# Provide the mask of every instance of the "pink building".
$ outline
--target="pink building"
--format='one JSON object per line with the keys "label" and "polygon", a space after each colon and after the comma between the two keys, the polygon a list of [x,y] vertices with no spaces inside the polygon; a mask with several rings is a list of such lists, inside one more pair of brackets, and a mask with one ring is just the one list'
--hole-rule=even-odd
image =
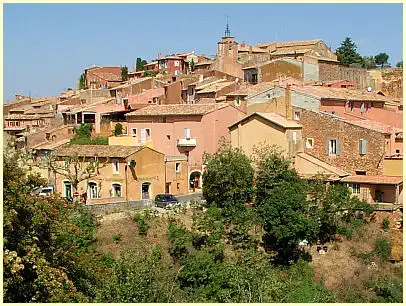
{"label": "pink building", "polygon": [[230,139],[228,126],[244,117],[244,113],[236,108],[225,103],[214,103],[212,104],[202,104],[186,105],[182,104],[174,105],[152,105],[127,114],[129,136],[130,135],[139,139],[139,144],[149,144],[155,149],[167,155],[174,156],[179,156],[186,155],[188,159],[188,172],[191,188],[200,188],[203,163],[202,158],[204,153],[216,153],[220,139],[224,137],[228,140]]}
{"label": "pink building", "polygon": [[165,89],[163,88],[152,88],[154,89],[149,89],[141,93],[134,95],[129,95],[128,98],[128,103],[133,109],[133,106],[139,105],[156,104],[161,104],[160,102],[164,99],[165,93]]}

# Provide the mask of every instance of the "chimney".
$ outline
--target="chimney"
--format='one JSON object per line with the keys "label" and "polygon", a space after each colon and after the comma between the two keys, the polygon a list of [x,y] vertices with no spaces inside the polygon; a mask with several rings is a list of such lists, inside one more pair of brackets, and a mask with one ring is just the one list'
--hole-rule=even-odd
{"label": "chimney", "polygon": [[245,47],[246,46],[245,41],[242,41],[240,45],[241,47]]}
{"label": "chimney", "polygon": [[161,53],[158,53],[157,58],[158,56],[158,60],[162,58],[162,57]]}
{"label": "chimney", "polygon": [[291,85],[287,84],[285,90],[285,107],[286,111],[285,115],[286,119],[291,120],[292,120],[292,114],[291,97],[291,91],[290,86]]}

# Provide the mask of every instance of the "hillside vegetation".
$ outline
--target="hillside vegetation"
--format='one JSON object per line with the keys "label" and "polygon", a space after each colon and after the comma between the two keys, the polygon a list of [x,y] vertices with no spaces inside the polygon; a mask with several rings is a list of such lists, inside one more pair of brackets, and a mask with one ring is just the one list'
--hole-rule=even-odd
{"label": "hillside vegetation", "polygon": [[[377,223],[368,205],[352,198],[345,187],[335,184],[326,191],[317,179],[310,185],[300,179],[284,158],[274,148],[260,148],[252,160],[239,151],[225,146],[217,154],[205,156],[207,171],[204,175],[204,196],[207,202],[194,202],[189,206],[161,213],[151,209],[104,216],[98,221],[83,208],[67,205],[58,197],[43,198],[31,197],[28,192],[41,181],[41,177],[27,176],[25,170],[18,166],[19,152],[5,150],[4,162],[4,301],[9,302],[298,302],[402,302],[402,266],[390,263],[391,225]],[[316,254],[315,249],[320,242],[330,247],[325,255]],[[313,247],[300,249],[297,244],[305,238]]]}

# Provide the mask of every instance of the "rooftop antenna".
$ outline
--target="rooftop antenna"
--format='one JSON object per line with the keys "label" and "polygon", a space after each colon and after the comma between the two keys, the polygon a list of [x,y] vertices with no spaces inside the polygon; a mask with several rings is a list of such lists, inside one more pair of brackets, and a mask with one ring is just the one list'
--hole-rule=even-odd
{"label": "rooftop antenna", "polygon": [[227,23],[226,24],[225,37],[231,37],[231,33],[229,27],[228,20],[229,16],[227,15],[226,14],[226,19]]}

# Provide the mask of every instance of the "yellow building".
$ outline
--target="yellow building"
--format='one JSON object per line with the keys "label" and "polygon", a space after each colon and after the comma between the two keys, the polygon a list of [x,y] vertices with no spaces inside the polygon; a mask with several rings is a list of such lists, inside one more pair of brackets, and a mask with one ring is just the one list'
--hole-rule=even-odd
{"label": "yellow building", "polygon": [[294,156],[298,152],[303,152],[302,126],[294,121],[288,120],[284,117],[276,113],[257,113],[257,112],[247,116],[231,125],[229,128],[231,137],[231,143],[232,147],[242,148],[245,154],[250,155],[253,153],[253,146],[262,143],[269,145],[276,145],[280,147],[288,157]]}
{"label": "yellow building", "polygon": [[[56,175],[56,189],[64,197],[71,198],[75,191],[67,173],[75,173],[75,166],[79,169],[78,174],[82,174],[77,188],[80,196],[87,192],[87,204],[98,204],[129,201],[130,200],[153,200],[157,194],[165,193],[167,177],[171,179],[170,183],[176,186],[171,192],[176,195],[186,193],[187,187],[187,161],[174,159],[166,160],[164,154],[147,147],[96,145],[69,145],[59,148],[56,152],[58,165],[60,169]],[[97,171],[86,175],[86,166],[96,160],[100,163]],[[79,158],[77,163],[69,159],[75,156]],[[170,172],[177,170],[176,175]],[[65,172],[61,170],[65,167]]]}

